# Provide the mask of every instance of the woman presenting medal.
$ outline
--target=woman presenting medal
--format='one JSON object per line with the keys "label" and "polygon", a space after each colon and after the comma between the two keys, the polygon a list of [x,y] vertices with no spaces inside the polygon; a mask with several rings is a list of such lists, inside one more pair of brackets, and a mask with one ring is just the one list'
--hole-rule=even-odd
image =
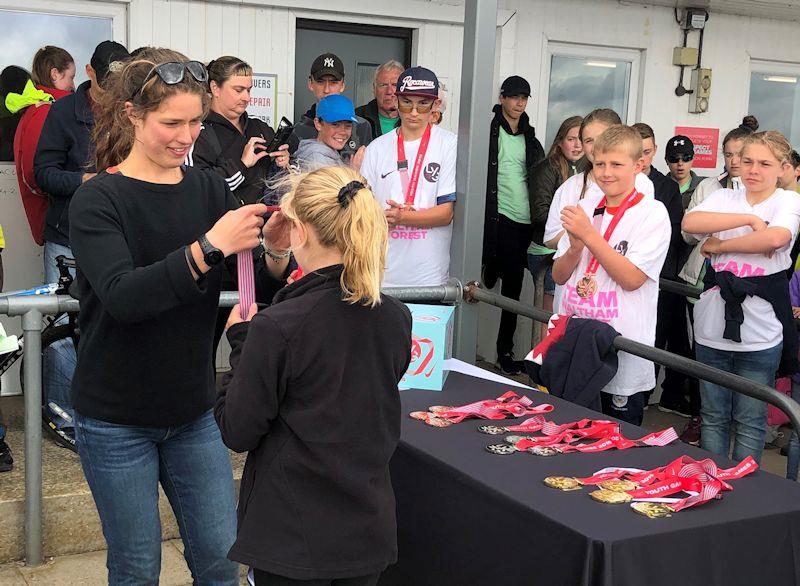
{"label": "woman presenting medal", "polygon": [[395,504],[388,466],[400,434],[400,405],[397,384],[410,363],[411,314],[401,302],[379,294],[387,247],[387,223],[382,210],[360,174],[346,167],[328,167],[291,179],[293,187],[281,202],[281,212],[302,277],[277,293],[271,306],[257,314],[253,305],[245,322],[237,309],[232,311],[227,334],[232,347],[231,370],[225,377],[214,411],[225,443],[236,451],[249,451],[241,485],[237,539],[228,557],[254,568],[255,585],[320,584],[375,585],[381,572],[397,558]]}

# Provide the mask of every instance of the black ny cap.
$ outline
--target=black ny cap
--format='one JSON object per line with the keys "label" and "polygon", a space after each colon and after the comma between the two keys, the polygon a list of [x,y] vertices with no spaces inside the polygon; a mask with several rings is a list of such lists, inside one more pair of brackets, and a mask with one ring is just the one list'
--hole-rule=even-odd
{"label": "black ny cap", "polygon": [[109,72],[118,71],[122,66],[124,61],[130,57],[130,55],[124,46],[114,41],[102,41],[96,48],[90,60],[90,64],[95,73],[99,85],[103,86],[105,80]]}
{"label": "black ny cap", "polygon": [[310,74],[313,79],[317,80],[326,75],[331,75],[338,81],[344,80],[345,75],[344,64],[339,57],[332,53],[326,53],[317,57],[312,64]]}
{"label": "black ny cap", "polygon": [[515,75],[507,78],[501,85],[501,95],[504,97],[518,96],[523,95],[527,97],[531,96],[531,91],[530,84],[524,78]]}

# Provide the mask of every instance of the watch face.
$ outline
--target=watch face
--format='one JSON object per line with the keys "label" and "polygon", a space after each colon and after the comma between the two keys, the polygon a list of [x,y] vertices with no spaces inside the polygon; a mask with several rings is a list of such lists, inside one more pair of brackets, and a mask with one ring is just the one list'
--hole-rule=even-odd
{"label": "watch face", "polygon": [[213,266],[219,264],[224,258],[224,257],[221,251],[217,249],[210,251],[204,255],[204,260],[209,266]]}

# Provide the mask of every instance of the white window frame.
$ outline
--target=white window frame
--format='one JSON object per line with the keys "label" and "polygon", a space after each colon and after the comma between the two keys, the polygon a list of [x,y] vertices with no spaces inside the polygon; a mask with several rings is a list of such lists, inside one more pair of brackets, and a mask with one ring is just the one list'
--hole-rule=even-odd
{"label": "white window frame", "polygon": [[127,46],[127,34],[128,28],[126,4],[121,2],[105,2],[90,0],[25,0],[24,5],[18,0],[0,0],[0,10],[6,10],[18,12],[29,12],[69,16],[104,18],[110,18],[112,22],[112,40]]}
{"label": "white window frame", "polygon": [[[623,122],[632,124],[638,121],[640,115],[642,71],[644,60],[644,50],[631,48],[618,48],[553,41],[545,39],[543,50],[544,57],[539,84],[539,90],[540,98],[538,103],[537,122],[537,128],[542,129],[542,139],[547,135],[547,127],[551,66],[553,56],[561,56],[578,58],[628,62],[631,66],[628,93],[628,106],[626,118]],[[589,112],[575,113],[583,116]]]}
{"label": "white window frame", "polygon": [[753,74],[769,74],[789,76],[798,78],[798,83],[800,83],[800,63],[783,62],[775,61],[752,59],[751,57],[750,64],[750,73],[747,78],[746,99],[745,97],[744,111],[749,113],[750,107],[750,94],[752,78]]}

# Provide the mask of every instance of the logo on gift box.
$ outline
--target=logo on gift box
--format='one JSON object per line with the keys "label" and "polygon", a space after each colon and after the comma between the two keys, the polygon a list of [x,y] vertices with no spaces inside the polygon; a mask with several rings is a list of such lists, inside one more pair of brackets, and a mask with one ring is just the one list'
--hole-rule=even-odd
{"label": "logo on gift box", "polygon": [[441,318],[439,316],[429,315],[421,315],[416,317],[416,321],[431,323],[435,323],[439,322]]}
{"label": "logo on gift box", "polygon": [[420,338],[412,334],[411,358],[411,362],[405,375],[422,375],[426,377],[430,377],[434,370],[435,364],[433,360],[435,352],[435,345],[432,340],[425,338]]}

